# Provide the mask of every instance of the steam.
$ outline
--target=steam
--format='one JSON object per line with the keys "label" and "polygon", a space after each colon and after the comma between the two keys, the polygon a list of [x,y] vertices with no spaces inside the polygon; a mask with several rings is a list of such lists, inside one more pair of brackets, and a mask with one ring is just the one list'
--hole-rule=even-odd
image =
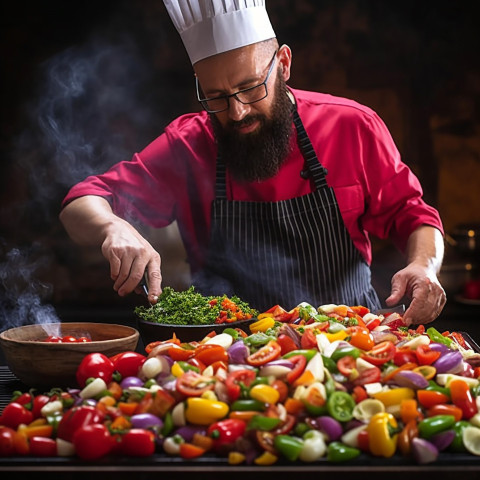
{"label": "steam", "polygon": [[93,32],[83,44],[70,47],[53,56],[40,65],[35,83],[39,87],[25,104],[26,118],[24,132],[16,139],[10,162],[19,172],[19,183],[25,182],[29,197],[2,209],[2,214],[21,224],[18,229],[22,232],[27,224],[35,238],[42,239],[31,246],[22,246],[32,242],[28,239],[9,239],[0,237],[3,255],[0,259],[0,301],[1,329],[33,323],[52,323],[60,321],[54,307],[47,302],[52,298],[52,285],[39,279],[39,272],[47,270],[61,254],[52,239],[59,232],[58,215],[61,202],[70,187],[90,175],[102,172],[121,160],[126,160],[158,134],[159,119],[154,117],[155,103],[151,97],[149,82],[153,82],[151,68],[146,66],[152,61],[142,54],[123,23],[118,27],[118,18],[106,27],[102,26],[102,33]]}
{"label": "steam", "polygon": [[1,287],[0,316],[3,320],[3,325],[5,329],[13,327],[35,323],[40,324],[60,322],[53,306],[43,303],[51,294],[51,285],[44,283],[37,278],[38,273],[50,263],[48,257],[42,253],[39,257],[34,252],[38,249],[38,245],[33,245],[29,250],[14,248],[7,253],[5,261],[0,264],[0,283]]}

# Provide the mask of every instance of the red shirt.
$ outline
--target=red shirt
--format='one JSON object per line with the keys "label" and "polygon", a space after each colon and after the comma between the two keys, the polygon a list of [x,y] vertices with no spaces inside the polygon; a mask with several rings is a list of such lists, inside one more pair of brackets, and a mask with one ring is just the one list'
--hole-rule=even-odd
{"label": "red shirt", "polygon": [[[403,162],[386,126],[374,111],[351,100],[324,94],[291,89],[296,98],[298,111],[321,164],[328,169],[327,182],[334,189],[345,224],[355,245],[367,261],[371,263],[370,233],[381,239],[390,238],[402,251],[410,234],[420,225],[427,224],[436,227],[443,233],[443,227],[438,212],[422,200],[422,188],[417,178]],[[163,133],[142,151],[134,155],[131,161],[122,161],[103,174],[89,177],[72,188],[64,200],[63,205],[80,196],[95,195],[105,197],[119,216],[154,227],[165,227],[176,219],[193,272],[202,264],[209,238],[210,206],[214,196],[216,148],[208,115],[202,112],[183,115],[168,125]],[[311,193],[313,186],[310,180],[301,179],[300,172],[304,167],[304,161],[299,149],[295,148],[275,177],[262,182],[239,184],[227,175],[227,195],[229,199],[244,201],[278,201]]]}

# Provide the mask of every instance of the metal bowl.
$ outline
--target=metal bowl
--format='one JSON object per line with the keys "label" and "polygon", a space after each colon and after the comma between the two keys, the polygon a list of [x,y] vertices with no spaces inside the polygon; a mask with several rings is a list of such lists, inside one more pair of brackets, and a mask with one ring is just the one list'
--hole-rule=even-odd
{"label": "metal bowl", "polygon": [[[102,353],[109,357],[125,351],[132,351],[136,349],[140,333],[134,328],[122,325],[105,323],[75,322],[67,323],[54,323],[27,325],[6,330],[0,334],[0,345],[4,354],[7,364],[14,375],[28,387],[77,387],[76,372],[81,361],[88,354],[94,352]],[[88,336],[92,341],[77,343],[51,343],[44,340],[50,335],[59,335]]]}
{"label": "metal bowl", "polygon": [[239,328],[249,335],[251,333],[248,326],[258,320],[255,318],[238,321],[230,323],[203,325],[178,325],[150,322],[138,319],[137,326],[143,342],[145,346],[152,342],[167,340],[173,338],[174,335],[182,342],[200,341],[213,331],[217,334],[221,333],[227,328]]}

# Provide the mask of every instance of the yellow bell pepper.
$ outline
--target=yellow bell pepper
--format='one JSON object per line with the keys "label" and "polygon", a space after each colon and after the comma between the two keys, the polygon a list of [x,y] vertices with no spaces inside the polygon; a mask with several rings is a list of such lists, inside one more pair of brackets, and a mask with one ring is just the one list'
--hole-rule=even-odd
{"label": "yellow bell pepper", "polygon": [[229,406],[224,402],[198,397],[189,397],[186,401],[186,406],[185,417],[188,422],[199,425],[209,425],[214,422],[223,418],[229,413]]}
{"label": "yellow bell pepper", "polygon": [[386,458],[393,456],[397,448],[398,430],[398,425],[397,421],[393,415],[387,412],[381,412],[372,416],[368,424],[367,428],[369,443],[369,449],[372,455],[377,456],[382,456]]}
{"label": "yellow bell pepper", "polygon": [[275,322],[274,318],[270,316],[266,316],[262,318],[261,318],[257,321],[251,324],[249,328],[252,333],[262,332],[266,331],[274,326]]}
{"label": "yellow bell pepper", "polygon": [[268,385],[262,384],[257,384],[251,388],[249,393],[251,398],[258,400],[265,403],[274,404],[278,402],[280,395],[278,391],[274,388]]}
{"label": "yellow bell pepper", "polygon": [[331,343],[338,340],[344,340],[348,335],[347,331],[345,330],[339,330],[338,332],[332,333],[324,333],[330,342]]}
{"label": "yellow bell pepper", "polygon": [[277,462],[278,458],[277,456],[268,451],[266,451],[254,460],[254,463],[258,465],[271,465]]}
{"label": "yellow bell pepper", "polygon": [[246,457],[243,453],[234,451],[230,451],[228,455],[228,463],[231,465],[235,465],[243,463],[246,459]]}
{"label": "yellow bell pepper", "polygon": [[178,362],[174,362],[171,368],[171,374],[177,378],[181,376],[185,373],[184,371]]}
{"label": "yellow bell pepper", "polygon": [[372,394],[372,397],[381,401],[386,407],[393,406],[401,404],[402,400],[415,398],[415,393],[413,389],[406,387],[401,387],[397,388],[393,388],[388,390],[383,390],[379,392]]}

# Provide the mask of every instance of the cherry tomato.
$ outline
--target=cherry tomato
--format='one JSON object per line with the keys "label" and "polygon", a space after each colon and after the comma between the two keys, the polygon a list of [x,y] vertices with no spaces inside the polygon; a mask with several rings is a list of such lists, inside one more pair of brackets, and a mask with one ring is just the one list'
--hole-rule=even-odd
{"label": "cherry tomato", "polygon": [[114,447],[114,440],[107,428],[104,424],[91,424],[80,427],[73,435],[73,442],[76,454],[83,460],[94,460],[104,457],[112,451]]}
{"label": "cherry tomato", "polygon": [[0,426],[0,457],[9,457],[15,455],[16,452],[14,440],[15,434],[15,430],[9,427],[5,426]]}
{"label": "cherry tomato", "polygon": [[53,457],[57,455],[57,445],[55,440],[51,438],[38,436],[33,436],[29,441],[30,450],[30,454],[34,456],[43,457]]}
{"label": "cherry tomato", "polygon": [[114,370],[118,371],[123,378],[130,376],[137,376],[141,366],[146,361],[147,357],[139,353],[132,351],[126,351],[110,357],[114,367]]}
{"label": "cherry tomato", "polygon": [[127,456],[144,457],[152,455],[155,451],[155,434],[150,430],[138,428],[132,428],[124,434],[121,437],[119,448],[120,452]]}
{"label": "cherry tomato", "polygon": [[246,359],[247,363],[253,366],[258,366],[262,365],[279,357],[281,352],[281,348],[279,344],[274,340],[270,340],[267,344],[262,347],[257,351],[250,355]]}
{"label": "cherry tomato", "polygon": [[10,402],[4,409],[0,418],[0,425],[1,425],[15,429],[21,424],[30,424],[33,420],[33,413],[29,410],[23,405],[19,403],[15,402]]}
{"label": "cherry tomato", "polygon": [[33,400],[32,408],[32,412],[34,419],[39,418],[41,415],[41,410],[45,404],[46,404],[50,401],[50,397],[47,397],[49,396],[43,394],[39,394],[34,397]]}
{"label": "cherry tomato", "polygon": [[77,342],[77,338],[75,336],[69,335],[64,335],[66,336],[62,336],[61,341],[63,343],[75,343]]}
{"label": "cherry tomato", "polygon": [[78,383],[81,388],[85,387],[86,380],[89,378],[101,378],[108,384],[112,379],[112,375],[115,369],[112,361],[105,355],[101,353],[95,352],[86,355],[81,361],[76,373],[76,378]]}
{"label": "cherry tomato", "polygon": [[286,399],[287,398],[289,393],[289,389],[287,385],[283,380],[277,379],[276,378],[271,385],[274,389],[278,391],[280,396],[278,401],[279,403],[283,403]]}
{"label": "cherry tomato", "polygon": [[351,337],[349,343],[354,346],[360,349],[368,351],[372,349],[375,345],[373,337],[368,328],[364,327],[350,327],[349,330]]}
{"label": "cherry tomato", "polygon": [[342,357],[337,361],[337,367],[340,373],[346,377],[349,378],[353,371],[356,370],[356,359],[350,355],[346,355]]}
{"label": "cherry tomato", "polygon": [[361,355],[363,359],[374,365],[381,365],[389,361],[395,356],[396,348],[392,341],[386,340],[377,344],[370,350],[366,352]]}
{"label": "cherry tomato", "polygon": [[184,395],[189,396],[200,396],[207,391],[214,389],[214,382],[207,382],[208,378],[204,377],[200,374],[192,370],[189,370],[179,377],[177,379],[176,384],[176,388],[178,392]]}

